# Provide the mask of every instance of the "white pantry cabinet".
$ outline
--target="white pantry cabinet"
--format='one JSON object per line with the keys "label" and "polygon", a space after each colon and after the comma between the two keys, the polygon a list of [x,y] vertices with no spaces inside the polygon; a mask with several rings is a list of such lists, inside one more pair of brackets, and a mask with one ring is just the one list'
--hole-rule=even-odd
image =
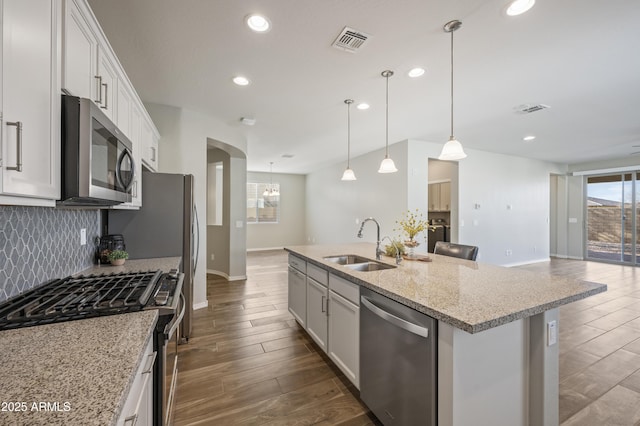
{"label": "white pantry cabinet", "polygon": [[60,195],[60,107],[61,4],[59,0],[1,0],[0,4],[2,15],[2,86],[0,90],[2,127],[0,139],[1,145],[0,204],[16,204],[53,206]]}

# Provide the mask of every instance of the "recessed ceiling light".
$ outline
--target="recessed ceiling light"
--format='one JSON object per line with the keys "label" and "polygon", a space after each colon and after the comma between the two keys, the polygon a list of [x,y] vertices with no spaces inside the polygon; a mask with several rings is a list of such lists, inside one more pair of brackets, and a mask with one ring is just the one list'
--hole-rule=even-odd
{"label": "recessed ceiling light", "polygon": [[237,85],[241,86],[245,86],[250,84],[250,81],[245,77],[241,76],[237,76],[233,78],[233,82]]}
{"label": "recessed ceiling light", "polygon": [[357,109],[361,110],[365,110],[370,108],[370,105],[366,103],[360,103],[357,105]]}
{"label": "recessed ceiling light", "polygon": [[524,139],[522,140],[527,141],[531,141],[537,138],[533,135],[529,135],[522,138]]}
{"label": "recessed ceiling light", "polygon": [[256,32],[262,33],[266,32],[270,29],[271,25],[269,21],[266,17],[257,14],[248,15],[245,19],[247,26],[252,30]]}
{"label": "recessed ceiling light", "polygon": [[509,5],[506,11],[507,15],[512,16],[516,16],[522,14],[526,12],[534,6],[536,0],[513,0]]}
{"label": "recessed ceiling light", "polygon": [[417,67],[412,69],[408,72],[408,76],[412,78],[420,77],[421,76],[425,74],[425,70],[422,68]]}

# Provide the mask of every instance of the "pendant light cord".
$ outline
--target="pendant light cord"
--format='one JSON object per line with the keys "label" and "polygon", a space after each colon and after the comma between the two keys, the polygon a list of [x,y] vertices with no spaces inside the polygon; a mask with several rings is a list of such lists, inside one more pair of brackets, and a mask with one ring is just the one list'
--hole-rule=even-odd
{"label": "pendant light cord", "polygon": [[385,140],[386,138],[385,149],[385,158],[389,157],[388,156],[388,137],[389,113],[388,115],[389,107],[389,78],[390,76],[388,72],[385,77],[386,77],[386,133]]}
{"label": "pendant light cord", "polygon": [[347,168],[350,169],[350,108],[351,102],[347,102],[348,112],[348,161]]}
{"label": "pendant light cord", "polygon": [[454,82],[454,77],[453,73],[454,67],[454,52],[453,35],[454,31],[451,31],[451,126],[450,139],[454,140]]}

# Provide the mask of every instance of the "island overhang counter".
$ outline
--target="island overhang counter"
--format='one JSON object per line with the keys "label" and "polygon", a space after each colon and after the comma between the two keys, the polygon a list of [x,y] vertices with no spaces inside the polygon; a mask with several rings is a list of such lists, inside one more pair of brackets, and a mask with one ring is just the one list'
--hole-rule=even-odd
{"label": "island overhang counter", "polygon": [[[361,272],[330,261],[326,257],[350,254],[375,259],[375,245],[368,243],[294,246],[284,248],[290,253],[332,274],[369,289],[438,320],[438,425],[558,425],[558,344],[549,341],[549,327],[554,328],[557,337],[558,307],[606,291],[606,285],[536,273],[432,254],[430,262],[404,261],[395,268]],[[394,258],[382,256],[382,262],[394,265]]]}

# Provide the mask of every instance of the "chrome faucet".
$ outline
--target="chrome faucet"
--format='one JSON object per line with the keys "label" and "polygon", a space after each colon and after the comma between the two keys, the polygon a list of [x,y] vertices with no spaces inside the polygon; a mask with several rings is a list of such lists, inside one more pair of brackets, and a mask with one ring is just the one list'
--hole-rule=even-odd
{"label": "chrome faucet", "polygon": [[380,248],[381,239],[380,238],[380,226],[377,220],[372,217],[369,217],[362,221],[360,228],[357,235],[358,239],[363,237],[362,231],[364,226],[368,221],[372,221],[376,224],[377,228],[376,254],[376,260],[380,260],[381,258],[381,254],[383,253]]}
{"label": "chrome faucet", "polygon": [[397,245],[389,236],[386,236],[382,238],[381,242],[387,239],[390,241],[391,245],[395,250],[395,257],[396,265],[400,264],[402,260],[402,256],[400,251]]}

